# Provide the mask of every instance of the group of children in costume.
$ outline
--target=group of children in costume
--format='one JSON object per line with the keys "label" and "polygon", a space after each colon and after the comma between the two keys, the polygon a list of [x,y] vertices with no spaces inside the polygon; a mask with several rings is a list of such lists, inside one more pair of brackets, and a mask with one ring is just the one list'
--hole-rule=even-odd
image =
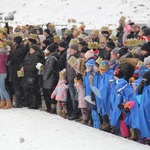
{"label": "group of children in costume", "polygon": [[[134,66],[131,62],[125,61],[117,66],[117,67],[114,71],[110,66],[109,61],[105,60],[95,56],[93,51],[89,50],[85,55],[85,59],[81,58],[77,59],[73,56],[68,60],[68,64],[73,67],[76,72],[77,76],[74,80],[74,83],[77,90],[78,96],[78,108],[80,108],[82,115],[82,124],[88,124],[92,119],[92,126],[101,130],[121,135],[126,138],[133,140],[141,140],[146,143],[150,144],[150,103],[149,99],[150,91],[150,73],[149,68],[146,67],[147,64],[140,66]],[[53,98],[56,94],[58,90],[65,98],[67,95],[67,87],[65,83],[65,75],[62,79],[61,71],[60,75],[60,79],[57,86],[52,95]],[[58,102],[58,107],[61,106],[61,111],[67,112],[65,104],[66,98],[60,99],[56,97],[56,99]],[[138,72],[140,75],[131,82],[134,72]],[[82,75],[82,77],[78,78],[78,74]],[[88,57],[89,52],[91,57]]]}

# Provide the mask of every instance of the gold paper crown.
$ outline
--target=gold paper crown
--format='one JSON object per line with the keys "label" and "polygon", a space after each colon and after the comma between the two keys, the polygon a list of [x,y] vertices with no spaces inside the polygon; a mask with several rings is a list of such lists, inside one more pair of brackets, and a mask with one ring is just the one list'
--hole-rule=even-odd
{"label": "gold paper crown", "polygon": [[10,44],[10,41],[6,40],[2,41],[0,41],[0,48],[3,48]]}
{"label": "gold paper crown", "polygon": [[99,57],[100,58],[96,59],[95,63],[96,62],[99,66],[100,64],[103,59]]}
{"label": "gold paper crown", "polygon": [[118,39],[115,35],[111,34],[109,37],[109,39],[114,40],[112,41],[116,41]]}
{"label": "gold paper crown", "polygon": [[49,24],[48,28],[49,26],[49,29],[55,29],[55,25],[53,24]]}
{"label": "gold paper crown", "polygon": [[1,34],[5,33],[5,29],[4,28],[0,28],[0,34]]}
{"label": "gold paper crown", "polygon": [[77,58],[76,58],[73,56],[71,56],[69,60],[67,62],[72,68],[77,62]]}
{"label": "gold paper crown", "polygon": [[73,22],[71,23],[76,23],[76,20],[74,19],[70,20]]}
{"label": "gold paper crown", "polygon": [[64,33],[69,35],[73,32],[71,30],[66,29]]}
{"label": "gold paper crown", "polygon": [[121,16],[120,20],[125,21],[126,19],[126,17],[125,16]]}
{"label": "gold paper crown", "polygon": [[16,28],[21,29],[21,26],[19,25],[18,24]]}
{"label": "gold paper crown", "polygon": [[68,19],[68,23],[71,23],[71,19]]}
{"label": "gold paper crown", "polygon": [[77,28],[77,25],[72,25],[73,30],[74,29]]}
{"label": "gold paper crown", "polygon": [[73,32],[77,32],[79,36],[82,32],[83,31],[79,28],[75,28]]}
{"label": "gold paper crown", "polygon": [[105,42],[106,44],[107,39],[106,41],[106,37],[102,36],[101,36],[99,40],[101,41],[99,42]]}
{"label": "gold paper crown", "polygon": [[32,33],[30,33],[28,37],[28,39],[31,39],[36,40],[37,35]]}
{"label": "gold paper crown", "polygon": [[141,39],[140,40],[133,38],[135,39],[127,39],[126,43],[127,41],[127,46],[131,46],[132,47],[136,46],[140,46],[144,44],[146,41]]}
{"label": "gold paper crown", "polygon": [[99,35],[99,31],[97,30],[93,30],[91,34]]}
{"label": "gold paper crown", "polygon": [[19,32],[17,32],[13,34],[13,36],[14,38],[18,36],[21,36],[23,40],[24,36],[24,34]]}
{"label": "gold paper crown", "polygon": [[27,28],[28,27],[24,25],[20,28],[26,30]]}
{"label": "gold paper crown", "polygon": [[60,71],[59,74],[59,78],[61,79],[65,78],[66,72],[62,71]]}
{"label": "gold paper crown", "polygon": [[54,35],[54,42],[56,42],[60,40],[60,36],[58,35]]}
{"label": "gold paper crown", "polygon": [[102,28],[101,26],[101,32],[105,31],[110,32],[109,28],[107,26],[103,26]]}
{"label": "gold paper crown", "polygon": [[0,39],[3,40],[5,39],[5,36],[2,34],[0,34]]}
{"label": "gold paper crown", "polygon": [[70,44],[69,42],[69,46],[73,44],[79,45],[77,44],[79,44],[79,40],[77,39],[71,39]]}
{"label": "gold paper crown", "polygon": [[81,22],[81,26],[79,26],[85,28],[86,27],[83,22],[82,24]]}
{"label": "gold paper crown", "polygon": [[99,46],[98,42],[89,42],[88,44],[88,48],[91,49],[98,49],[99,47]]}

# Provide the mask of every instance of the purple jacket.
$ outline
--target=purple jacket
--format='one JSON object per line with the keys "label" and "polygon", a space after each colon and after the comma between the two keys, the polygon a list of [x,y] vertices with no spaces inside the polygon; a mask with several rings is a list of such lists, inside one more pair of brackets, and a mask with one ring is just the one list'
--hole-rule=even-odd
{"label": "purple jacket", "polygon": [[0,53],[0,74],[2,74],[7,73],[6,68],[6,64],[8,57],[8,55],[6,54]]}

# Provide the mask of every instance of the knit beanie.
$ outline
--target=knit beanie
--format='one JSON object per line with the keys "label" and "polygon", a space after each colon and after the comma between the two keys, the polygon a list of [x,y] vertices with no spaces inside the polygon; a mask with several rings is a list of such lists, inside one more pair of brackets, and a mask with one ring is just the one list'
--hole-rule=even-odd
{"label": "knit beanie", "polygon": [[69,48],[74,50],[78,51],[78,45],[76,44],[71,44]]}
{"label": "knit beanie", "polygon": [[51,34],[49,29],[46,29],[43,31],[50,35]]}
{"label": "knit beanie", "polygon": [[61,41],[58,45],[59,46],[65,48],[68,46],[66,42],[65,41]]}
{"label": "knit beanie", "polygon": [[81,53],[85,53],[90,50],[87,46],[85,46],[81,49]]}
{"label": "knit beanie", "polygon": [[116,47],[114,42],[112,41],[108,41],[106,45],[108,48],[114,49]]}
{"label": "knit beanie", "polygon": [[114,54],[118,54],[118,51],[121,49],[119,48],[114,48],[111,52]]}
{"label": "knit beanie", "polygon": [[43,42],[46,46],[50,45],[50,40],[45,39]]}
{"label": "knit beanie", "polygon": [[120,57],[127,53],[128,51],[128,47],[121,47],[118,52],[118,53]]}
{"label": "knit beanie", "polygon": [[144,61],[144,65],[149,64],[150,64],[150,56],[149,56],[145,58]]}
{"label": "knit beanie", "polygon": [[141,47],[141,51],[142,50],[149,52],[150,52],[150,42],[146,42],[148,43],[144,43]]}
{"label": "knit beanie", "polygon": [[150,71],[148,71],[143,74],[143,78],[145,81],[145,85],[150,85]]}
{"label": "knit beanie", "polygon": [[58,47],[58,43],[53,43],[49,45],[47,49],[48,50],[52,53],[53,52],[55,52]]}
{"label": "knit beanie", "polygon": [[14,39],[14,40],[17,44],[21,44],[22,42],[22,37],[20,36],[16,36]]}
{"label": "knit beanie", "polygon": [[40,47],[36,44],[34,44],[29,47],[33,49],[37,52],[40,51]]}
{"label": "knit beanie", "polygon": [[85,54],[85,59],[88,60],[89,58],[94,57],[94,53],[93,50],[88,50]]}

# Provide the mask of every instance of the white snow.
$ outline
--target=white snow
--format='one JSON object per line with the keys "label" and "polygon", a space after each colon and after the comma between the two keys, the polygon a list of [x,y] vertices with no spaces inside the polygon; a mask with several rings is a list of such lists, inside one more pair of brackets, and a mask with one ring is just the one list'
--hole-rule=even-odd
{"label": "white snow", "polygon": [[150,12],[149,14],[150,6],[150,0],[87,0],[35,0],[1,0],[0,3],[0,13],[4,13],[3,14],[2,16],[6,16],[10,12],[14,12],[15,20],[9,23],[13,25],[22,24],[30,24],[34,25],[39,24],[45,24],[49,22],[52,22],[56,24],[68,24],[68,19],[76,19],[77,23],[75,24],[79,25],[80,22],[84,22],[87,28],[93,29],[96,28],[100,29],[101,26],[107,25],[114,26],[118,26],[118,22],[119,18],[123,15],[127,17],[127,22],[130,18],[132,21],[139,22],[143,22],[150,23]]}
{"label": "white snow", "polygon": [[0,150],[11,150],[9,149],[16,150],[136,150],[134,149],[141,150],[149,150],[150,148],[149,146],[140,144],[136,142],[131,141],[118,136],[113,135],[81,124],[74,121],[70,121],[62,118],[56,115],[49,114],[43,111],[37,110],[30,110],[26,108],[14,109],[7,110],[0,110]]}

